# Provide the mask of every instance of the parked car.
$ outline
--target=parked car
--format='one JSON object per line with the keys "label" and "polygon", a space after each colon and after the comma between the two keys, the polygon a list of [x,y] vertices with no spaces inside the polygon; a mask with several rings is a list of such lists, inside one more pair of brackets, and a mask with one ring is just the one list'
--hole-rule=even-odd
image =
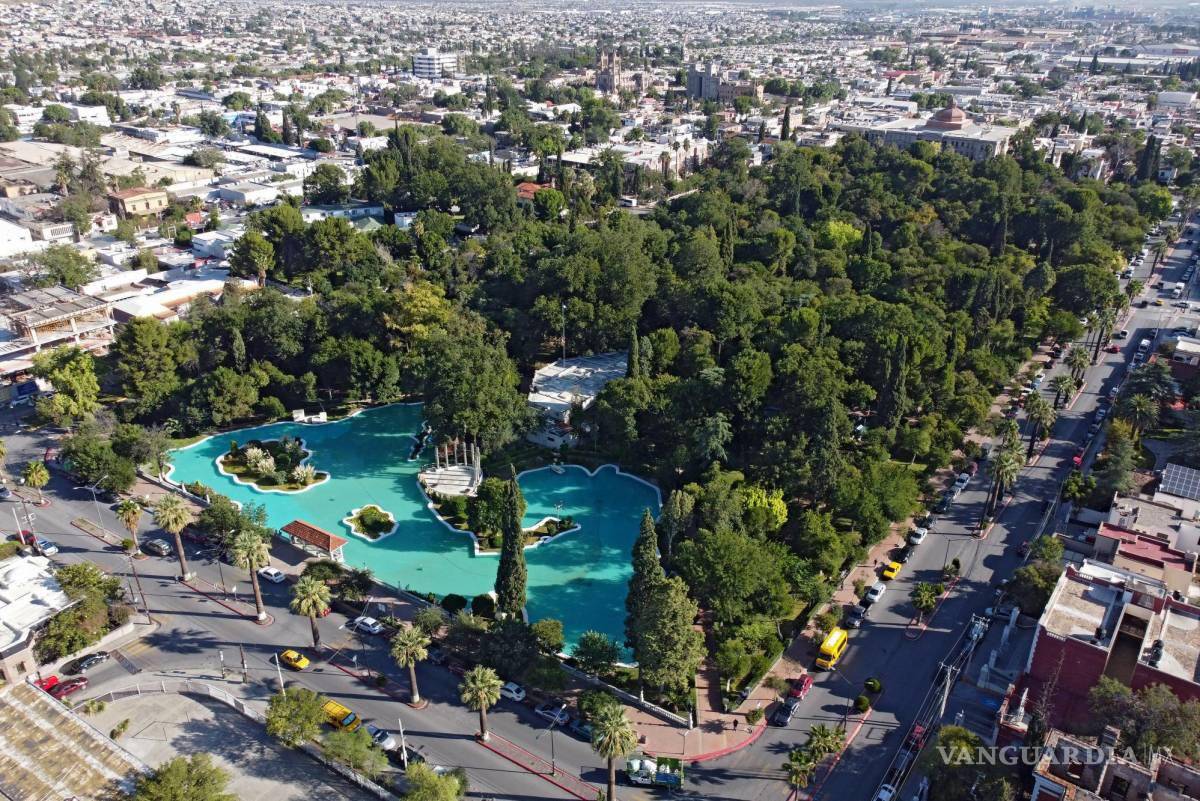
{"label": "parked car", "polygon": [[63,669],[65,673],[72,674],[81,674],[103,663],[109,659],[109,654],[105,651],[98,651],[83,656],[69,663]]}
{"label": "parked car", "polygon": [[286,575],[281,571],[276,568],[270,566],[266,566],[259,569],[257,572],[260,578],[275,584],[281,583],[286,580]]}
{"label": "parked car", "polygon": [[1108,345],[1104,347],[1105,352],[1115,354],[1120,352],[1120,346],[1114,343]]}
{"label": "parked car", "polygon": [[771,722],[774,726],[784,727],[788,725],[798,709],[801,699],[789,697],[782,702],[772,715]]}
{"label": "parked car", "polygon": [[896,794],[896,788],[889,784],[883,784],[878,790],[872,801],[894,801]]}
{"label": "parked car", "polygon": [[388,731],[378,727],[373,724],[369,723],[364,726],[366,730],[376,745],[385,751],[390,751],[396,748],[398,744],[393,735]]}
{"label": "parked car", "polygon": [[391,750],[385,752],[389,760],[394,764],[403,767],[407,764],[417,764],[424,763],[425,759],[423,755],[410,746],[402,749],[398,748]]}
{"label": "parked car", "polygon": [[789,697],[794,697],[802,699],[806,697],[810,690],[813,684],[813,676],[809,672],[802,675],[792,678],[790,682]]}
{"label": "parked car", "polygon": [[8,499],[12,497],[12,491],[6,486],[0,484],[0,499]]}
{"label": "parked car", "polygon": [[954,484],[961,488],[965,488],[969,484],[971,477],[970,473],[964,472],[958,475]]}
{"label": "parked car", "polygon": [[1121,329],[1114,335],[1116,339],[1124,339],[1128,338],[1129,334],[1128,329]]}
{"label": "parked car", "polygon": [[916,525],[928,529],[932,531],[936,522],[936,516],[929,512],[927,512],[916,520]]}
{"label": "parked car", "polygon": [[896,551],[894,555],[894,560],[902,564],[907,563],[915,552],[916,550],[916,546],[910,543],[909,543]]}
{"label": "parked car", "polygon": [[964,471],[972,477],[978,474],[979,466],[979,462],[973,460],[968,463],[964,469]]}
{"label": "parked car", "polygon": [[1084,455],[1086,452],[1086,446],[1078,446],[1072,458],[1073,465],[1077,468],[1081,466],[1083,461]]}
{"label": "parked car", "polygon": [[954,495],[948,492],[943,494],[935,507],[935,512],[940,514],[948,511],[954,499]]}
{"label": "parked car", "polygon": [[539,716],[553,724],[560,725],[565,725],[570,717],[566,710],[566,702],[559,700],[552,700],[541,703],[533,711]]}
{"label": "parked car", "polygon": [[591,724],[581,718],[572,718],[566,728],[574,735],[587,742],[591,742],[593,729]]}
{"label": "parked car", "polygon": [[35,546],[38,552],[45,556],[52,556],[60,552],[57,545],[47,538],[37,538],[35,541]]}
{"label": "parked car", "polygon": [[917,545],[921,544],[927,537],[929,533],[928,529],[920,527],[914,527],[909,533],[907,537],[908,544]]}
{"label": "parked car", "polygon": [[863,599],[873,604],[880,600],[888,586],[883,582],[876,582],[866,590]]}
{"label": "parked car", "polygon": [[89,681],[87,677],[77,677],[55,685],[48,691],[51,696],[59,700],[62,700],[71,695],[87,688]]}
{"label": "parked car", "polygon": [[514,682],[508,682],[501,687],[500,694],[502,698],[506,698],[513,701],[520,702],[525,699],[527,694],[524,688]]}
{"label": "parked car", "polygon": [[894,579],[900,572],[902,568],[901,562],[893,561],[883,568],[882,578],[886,580]]}
{"label": "parked car", "polygon": [[861,627],[868,615],[870,606],[861,603],[851,607],[845,614],[842,624],[845,628],[855,629]]}
{"label": "parked car", "polygon": [[1112,401],[1116,399],[1120,392],[1120,386],[1114,386],[1108,391],[1107,396],[1108,400]]}
{"label": "parked car", "polygon": [[51,674],[53,675],[38,679],[33,682],[34,685],[45,691],[48,691],[61,682],[58,676]]}
{"label": "parked car", "polygon": [[172,551],[171,547],[165,540],[159,539],[153,539],[142,543],[141,550],[147,553],[158,556],[163,557],[171,555]]}
{"label": "parked car", "polygon": [[364,632],[375,636],[383,632],[383,626],[379,621],[372,617],[366,616],[359,616],[346,625],[348,629]]}

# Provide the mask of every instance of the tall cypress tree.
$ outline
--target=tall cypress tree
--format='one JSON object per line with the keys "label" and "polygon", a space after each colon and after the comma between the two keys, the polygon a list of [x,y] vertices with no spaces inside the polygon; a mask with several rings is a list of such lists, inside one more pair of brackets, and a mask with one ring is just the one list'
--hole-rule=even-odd
{"label": "tall cypress tree", "polygon": [[781,133],[780,137],[781,141],[790,141],[791,137],[791,127],[790,123],[791,105],[786,105],[782,116],[781,127]]}
{"label": "tall cypress tree", "polygon": [[633,649],[636,655],[639,649],[638,642],[638,633],[642,628],[646,617],[647,605],[651,602],[655,589],[665,578],[665,574],[660,563],[657,550],[657,534],[653,518],[647,508],[643,516],[639,535],[633,546],[632,553],[633,574],[629,582],[626,600],[627,617],[625,623],[626,646]]}
{"label": "tall cypress tree", "polygon": [[640,362],[640,352],[636,322],[631,327],[626,377],[631,378],[638,378],[642,373]]}
{"label": "tall cypress tree", "polygon": [[524,534],[521,523],[525,506],[524,500],[514,473],[508,484],[502,515],[501,528],[503,539],[495,586],[497,597],[497,609],[520,620],[526,602],[527,569],[524,554]]}

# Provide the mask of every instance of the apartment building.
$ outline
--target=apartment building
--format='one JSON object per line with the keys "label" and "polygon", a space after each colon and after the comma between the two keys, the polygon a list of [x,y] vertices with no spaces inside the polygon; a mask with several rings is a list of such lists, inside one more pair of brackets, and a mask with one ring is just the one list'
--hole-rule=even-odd
{"label": "apartment building", "polygon": [[426,48],[413,55],[413,72],[416,77],[432,80],[441,79],[462,71],[463,61],[461,54],[441,52],[434,48]]}
{"label": "apartment building", "polygon": [[169,206],[169,196],[165,190],[142,187],[136,187],[109,193],[108,198],[111,210],[120,216],[125,218],[151,216],[157,216],[166,210]]}

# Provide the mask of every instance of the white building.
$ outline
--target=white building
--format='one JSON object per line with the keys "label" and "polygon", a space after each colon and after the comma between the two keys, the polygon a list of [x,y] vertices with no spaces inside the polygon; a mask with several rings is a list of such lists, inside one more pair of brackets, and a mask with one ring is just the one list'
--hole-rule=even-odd
{"label": "white building", "polygon": [[75,105],[68,106],[73,121],[83,122],[106,127],[112,124],[106,107],[102,105],[97,106]]}
{"label": "white building", "polygon": [[570,414],[575,407],[585,411],[594,403],[599,393],[608,382],[627,375],[628,354],[624,352],[611,352],[602,354],[560,360],[544,367],[534,373],[527,402],[539,415],[543,425],[528,435],[530,441],[551,448],[574,445],[578,440],[578,432],[570,425]]}
{"label": "white building", "polygon": [[27,106],[16,104],[6,104],[4,107],[8,112],[19,132],[23,134],[32,133],[34,127],[41,119],[43,111],[40,107]]}
{"label": "white building", "polygon": [[28,228],[0,218],[0,258],[8,258],[34,250],[31,232]]}
{"label": "white building", "polygon": [[918,141],[931,141],[975,161],[981,161],[1007,153],[1011,138],[1018,132],[1017,128],[995,125],[980,125],[974,122],[957,106],[952,105],[938,111],[926,120],[906,117],[879,122],[864,122],[844,121],[834,126],[841,130],[860,134],[873,143],[893,146],[903,149]]}
{"label": "white building", "polygon": [[439,79],[453,74],[460,71],[460,56],[455,53],[443,53],[434,48],[427,48],[413,55],[413,72],[416,77],[428,79]]}
{"label": "white building", "polygon": [[1158,93],[1157,98],[1157,107],[1164,110],[1181,111],[1185,111],[1191,108],[1195,105],[1197,97],[1197,93],[1191,92],[1168,91]]}
{"label": "white building", "polygon": [[219,192],[221,199],[234,204],[245,207],[266,205],[274,202],[279,198],[280,190],[276,185],[261,184],[253,182],[244,182],[220,187]]}
{"label": "white building", "polygon": [[33,652],[34,633],[53,616],[73,603],[60,586],[54,575],[49,560],[41,556],[14,556],[0,562],[0,683],[15,683],[38,668]]}

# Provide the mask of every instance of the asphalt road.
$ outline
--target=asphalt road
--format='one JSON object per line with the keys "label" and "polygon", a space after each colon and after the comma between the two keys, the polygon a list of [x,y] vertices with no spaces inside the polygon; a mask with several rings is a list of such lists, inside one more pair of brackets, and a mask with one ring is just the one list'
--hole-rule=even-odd
{"label": "asphalt road", "polygon": [[[971,534],[981,516],[991,482],[986,469],[980,471],[915,552],[861,628],[851,633],[851,642],[839,665],[832,671],[814,670],[814,687],[787,728],[771,727],[752,747],[691,770],[688,786],[713,799],[785,799],[790,795],[781,771],[790,750],[803,744],[812,725],[840,726],[847,721],[848,708],[868,677],[880,678],[884,690],[868,720],[859,728],[857,714],[848,719],[848,732],[855,737],[831,773],[821,770],[806,793],[822,801],[869,801],[885,777],[894,757],[936,677],[941,662],[962,635],[973,614],[983,612],[993,601],[995,586],[1022,564],[1016,548],[1035,534],[1045,513],[1045,501],[1054,497],[1059,483],[1070,470],[1077,446],[1087,442],[1095,411],[1111,388],[1123,380],[1138,343],[1152,327],[1167,331],[1185,319],[1194,326],[1194,313],[1171,306],[1170,289],[1180,279],[1192,252],[1182,238],[1160,268],[1165,291],[1146,290],[1142,296],[1151,302],[1145,309],[1134,305],[1124,326],[1131,331],[1118,354],[1100,353],[1100,360],[1085,373],[1085,389],[1070,410],[1061,410],[1050,441],[1040,459],[1023,470],[1008,505],[984,540]],[[961,578],[924,631],[911,625],[915,612],[909,595],[918,581],[940,582],[943,565],[957,557],[962,563]],[[1150,256],[1134,277],[1148,283]],[[1060,361],[1041,385],[1049,395],[1049,377],[1065,369]],[[1164,306],[1152,305],[1161,296]]]}

